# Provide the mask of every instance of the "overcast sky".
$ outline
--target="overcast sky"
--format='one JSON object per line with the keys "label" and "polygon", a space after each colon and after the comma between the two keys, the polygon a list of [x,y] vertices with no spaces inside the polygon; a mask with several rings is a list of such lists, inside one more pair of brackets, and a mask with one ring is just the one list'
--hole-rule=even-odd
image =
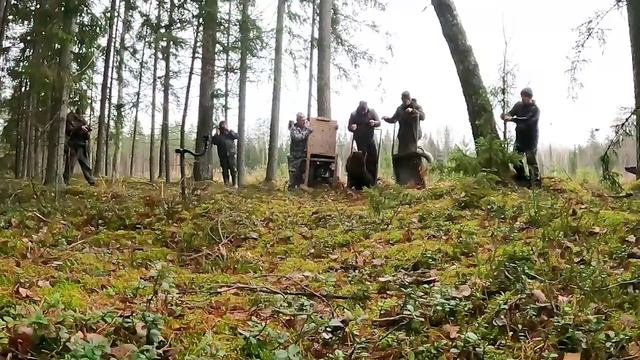
{"label": "overcast sky", "polygon": [[[569,98],[567,70],[572,46],[577,36],[573,29],[598,10],[606,9],[612,1],[606,0],[527,0],[455,0],[456,5],[479,64],[486,86],[497,83],[503,48],[503,25],[510,40],[510,59],[518,68],[517,87],[531,86],[541,111],[540,133],[541,143],[569,146],[585,142],[591,128],[601,128],[600,137],[606,135],[621,106],[633,106],[632,68],[626,14],[618,11],[612,12],[603,26],[610,29],[604,53],[595,42],[587,54],[591,62],[580,75],[584,88],[575,102]],[[359,71],[361,81],[349,83],[333,78],[332,115],[343,127],[360,100],[366,100],[381,115],[391,115],[400,101],[400,92],[408,89],[425,109],[427,118],[423,125],[424,131],[438,136],[446,125],[451,129],[457,141],[471,136],[466,107],[455,68],[435,14],[427,0],[392,0],[385,13],[376,14],[376,22],[392,36],[393,56],[384,50],[384,39],[379,36],[361,36],[364,47],[372,48],[374,55],[387,59],[387,64],[363,65]],[[282,130],[298,111],[306,112],[306,75],[296,79],[289,71],[285,71],[281,110]],[[249,85],[247,115],[250,128],[258,118],[269,118],[272,85],[269,79]],[[257,0],[257,6],[271,27],[275,18],[275,0]],[[196,77],[192,91],[189,122],[194,125],[197,118],[198,81]],[[231,126],[235,129],[237,112],[231,111]],[[518,90],[513,95],[513,100],[517,100]],[[391,125],[384,124],[385,129],[391,129]],[[292,64],[284,64],[288,70]]]}

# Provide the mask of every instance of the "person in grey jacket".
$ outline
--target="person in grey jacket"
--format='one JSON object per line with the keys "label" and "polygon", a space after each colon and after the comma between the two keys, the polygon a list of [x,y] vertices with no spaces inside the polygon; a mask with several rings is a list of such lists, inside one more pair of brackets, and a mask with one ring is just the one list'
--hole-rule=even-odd
{"label": "person in grey jacket", "polygon": [[288,188],[291,189],[295,188],[303,184],[306,165],[307,149],[307,145],[308,139],[313,130],[308,127],[306,117],[301,113],[296,114],[296,122],[289,122],[290,140],[290,153],[288,157],[289,181]]}

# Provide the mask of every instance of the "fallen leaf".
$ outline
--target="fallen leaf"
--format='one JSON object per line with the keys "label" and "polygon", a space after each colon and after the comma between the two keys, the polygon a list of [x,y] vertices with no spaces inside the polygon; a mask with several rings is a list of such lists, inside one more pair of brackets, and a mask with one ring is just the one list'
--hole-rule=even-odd
{"label": "fallen leaf", "polygon": [[532,293],[533,296],[536,300],[538,304],[546,304],[548,303],[547,299],[545,295],[542,291],[535,289],[537,290],[533,290]]}
{"label": "fallen leaf", "polygon": [[563,360],[580,360],[581,358],[581,354],[579,353],[565,353]]}
{"label": "fallen leaf", "polygon": [[393,277],[389,276],[386,276],[378,278],[378,281],[381,282],[389,282],[393,280]]}
{"label": "fallen leaf", "polygon": [[147,331],[146,327],[144,323],[138,322],[135,326],[136,331],[136,335],[141,338],[145,338],[147,335]]}
{"label": "fallen leaf", "polygon": [[126,359],[138,350],[136,346],[132,344],[124,344],[117,346],[118,347],[111,348],[111,355],[117,359],[118,360],[122,360]]}
{"label": "fallen leaf", "polygon": [[109,341],[103,336],[99,334],[95,333],[90,333],[85,335],[87,341],[96,344],[100,344],[109,343]]}
{"label": "fallen leaf", "polygon": [[630,250],[628,254],[628,258],[633,259],[640,259],[640,248],[634,248]]}
{"label": "fallen leaf", "polygon": [[633,235],[628,236],[625,240],[627,242],[635,244],[636,240],[636,237]]}
{"label": "fallen leaf", "polygon": [[452,296],[457,298],[461,298],[470,296],[472,292],[471,288],[467,285],[460,285],[456,290],[452,290],[451,293]]}
{"label": "fallen leaf", "polygon": [[457,338],[460,327],[448,324],[447,324],[442,327],[443,331],[447,332],[449,335],[450,339],[454,339]]}
{"label": "fallen leaf", "polygon": [[385,264],[385,259],[374,259],[372,262],[373,265],[376,266],[380,266],[384,264]]}
{"label": "fallen leaf", "polygon": [[634,317],[628,314],[622,314],[620,318],[620,323],[627,327],[631,328],[632,327],[636,324],[636,321]]}
{"label": "fallen leaf", "polygon": [[566,304],[570,301],[570,297],[566,297],[561,295],[558,295],[558,303],[563,305]]}
{"label": "fallen leaf", "polygon": [[33,294],[30,290],[20,287],[19,286],[18,291],[19,295],[24,298],[34,298]]}
{"label": "fallen leaf", "polygon": [[51,288],[50,282],[46,280],[38,280],[37,283],[38,287],[45,288]]}
{"label": "fallen leaf", "polygon": [[629,343],[628,350],[629,354],[631,357],[632,355],[634,359],[640,359],[640,342],[634,342],[630,344]]}
{"label": "fallen leaf", "polygon": [[606,229],[603,229],[599,227],[593,227],[589,232],[590,235],[597,235],[606,233]]}
{"label": "fallen leaf", "polygon": [[345,327],[341,319],[332,319],[329,324],[328,326],[333,330],[337,330],[342,329]]}

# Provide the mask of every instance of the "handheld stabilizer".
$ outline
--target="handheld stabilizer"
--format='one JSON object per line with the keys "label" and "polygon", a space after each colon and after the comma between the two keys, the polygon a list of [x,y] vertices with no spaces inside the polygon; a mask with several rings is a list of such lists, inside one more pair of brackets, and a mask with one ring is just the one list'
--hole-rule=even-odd
{"label": "handheld stabilizer", "polygon": [[180,154],[178,155],[184,156],[185,154],[189,154],[193,156],[194,157],[199,157],[203,156],[207,152],[209,145],[210,139],[212,138],[208,135],[204,135],[206,136],[203,136],[204,144],[203,150],[201,152],[195,153],[193,151],[186,149],[179,148],[175,149],[175,153]]}

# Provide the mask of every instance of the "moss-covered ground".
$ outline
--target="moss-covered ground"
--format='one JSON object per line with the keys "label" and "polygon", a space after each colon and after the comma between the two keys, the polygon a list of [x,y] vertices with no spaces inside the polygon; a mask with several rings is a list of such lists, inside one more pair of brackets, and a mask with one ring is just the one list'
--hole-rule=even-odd
{"label": "moss-covered ground", "polygon": [[595,189],[561,179],[547,179],[542,190],[499,188],[483,177],[438,180],[423,190],[407,190],[386,186],[362,193],[323,190],[291,193],[254,187],[233,191],[211,183],[192,190],[186,203],[181,201],[176,188],[131,181],[92,188],[79,183],[68,188],[66,196],[56,201],[44,189],[4,179],[0,188],[0,349],[0,358],[77,359],[558,359],[640,359],[640,199],[612,199]]}

